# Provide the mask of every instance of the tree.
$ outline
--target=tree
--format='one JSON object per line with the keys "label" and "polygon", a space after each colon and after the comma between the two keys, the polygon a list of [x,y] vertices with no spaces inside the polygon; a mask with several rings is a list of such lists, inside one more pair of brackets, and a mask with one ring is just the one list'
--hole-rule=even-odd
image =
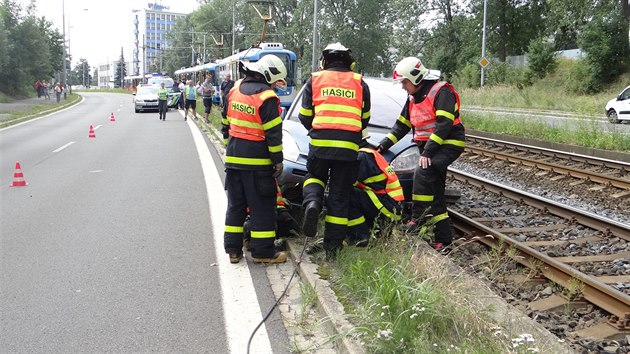
{"label": "tree", "polygon": [[89,87],[91,83],[92,79],[90,74],[91,68],[86,59],[85,58],[81,58],[74,68],[71,73],[72,81],[73,84],[80,84],[84,87]]}
{"label": "tree", "polygon": [[118,62],[116,62],[116,70],[114,74],[114,87],[117,88],[122,88],[124,85],[124,77],[128,75],[127,74],[126,65],[123,52],[123,48],[121,48],[121,53]]}

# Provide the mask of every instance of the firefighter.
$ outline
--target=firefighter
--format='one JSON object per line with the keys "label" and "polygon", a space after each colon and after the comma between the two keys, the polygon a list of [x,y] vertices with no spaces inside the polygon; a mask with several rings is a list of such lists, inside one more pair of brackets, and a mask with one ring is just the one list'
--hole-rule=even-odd
{"label": "firefighter", "polygon": [[303,90],[302,106],[299,113],[299,119],[309,132],[310,140],[307,162],[307,172],[303,186],[303,196],[304,216],[303,231],[306,237],[314,237],[317,233],[317,224],[324,197],[324,190],[328,187],[323,245],[327,259],[333,259],[342,245],[347,231],[349,202],[356,176],[357,155],[362,137],[361,131],[366,128],[370,118],[370,92],[361,75],[353,72],[355,63],[350,50],[338,42],[329,45],[323,50],[321,60],[322,71],[313,73],[306,83]]}
{"label": "firefighter", "polygon": [[256,62],[240,64],[246,73],[246,78],[237,82],[228,97],[228,104],[224,106],[222,133],[227,142],[225,163],[226,171],[225,186],[228,197],[224,237],[224,247],[231,263],[238,263],[243,255],[243,227],[249,208],[251,237],[250,248],[254,263],[276,263],[285,262],[287,258],[285,252],[277,252],[274,246],[275,237],[276,203],[276,179],[282,172],[283,167],[282,140],[282,125],[280,101],[272,88],[286,85],[285,79],[287,70],[281,59],[274,55],[266,55]]}
{"label": "firefighter", "polygon": [[464,151],[465,133],[460,117],[460,100],[458,94],[450,83],[439,81],[439,77],[426,68],[418,58],[408,57],[403,59],[396,65],[393,75],[394,82],[402,82],[402,87],[409,95],[398,118],[391,131],[380,143],[379,151],[386,151],[408,133],[413,128],[413,140],[419,148],[420,156],[414,175],[412,217],[407,225],[410,232],[414,232],[424,223],[434,225],[434,233],[433,248],[440,250],[452,243],[452,233],[444,195],[447,169]]}
{"label": "firefighter", "polygon": [[367,245],[370,238],[370,231],[377,219],[390,222],[396,222],[401,219],[402,209],[401,203],[404,199],[403,191],[395,172],[381,154],[370,146],[367,141],[369,137],[364,129],[364,138],[358,153],[358,171],[354,189],[351,196],[350,203],[347,238],[349,244],[362,247]]}

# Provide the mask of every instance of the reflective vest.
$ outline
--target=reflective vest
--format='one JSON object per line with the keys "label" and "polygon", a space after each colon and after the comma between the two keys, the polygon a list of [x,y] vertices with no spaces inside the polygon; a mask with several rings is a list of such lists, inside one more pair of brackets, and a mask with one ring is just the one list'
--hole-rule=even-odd
{"label": "reflective vest", "polygon": [[340,72],[324,70],[312,74],[312,97],[313,105],[315,110],[312,125],[313,129],[333,129],[354,132],[360,132],[362,127],[362,116],[363,90],[361,84],[361,75],[353,72]]}
{"label": "reflective vest", "polygon": [[166,101],[168,97],[168,90],[165,88],[163,88],[158,89],[158,99],[161,100]]}
{"label": "reflective vest", "polygon": [[192,90],[194,99],[193,97],[192,101],[196,99],[196,88],[188,85],[185,88],[185,99],[190,100],[191,100],[189,96],[190,94],[190,90]]}
{"label": "reflective vest", "polygon": [[276,181],[277,193],[276,200],[276,204],[278,209],[286,207],[283,196],[279,187],[278,183]]}
{"label": "reflective vest", "polygon": [[[435,130],[436,122],[436,110],[434,106],[435,97],[441,88],[445,86],[451,89],[455,96],[456,100],[456,111],[458,111],[460,106],[460,101],[458,93],[455,90],[452,85],[446,82],[436,82],[431,88],[425,99],[419,103],[414,103],[413,98],[409,104],[409,117],[411,123],[414,128],[414,141],[427,141]],[[453,126],[461,123],[461,119],[458,117],[453,120]]]}
{"label": "reflective vest", "polygon": [[[382,174],[376,176],[372,176],[363,181],[357,181],[355,186],[363,190],[371,190],[376,194],[383,194],[387,193],[392,199],[399,202],[404,200],[404,194],[398,178],[395,172],[381,154],[374,150],[367,148],[361,148],[359,151],[372,154],[376,163]],[[382,181],[382,180],[386,179],[386,185],[385,189],[379,190],[374,190],[367,186],[370,182]]]}
{"label": "reflective vest", "polygon": [[[227,116],[229,127],[229,135],[233,137],[239,138],[251,141],[265,141],[265,133],[259,110],[265,100],[271,97],[277,97],[274,91],[270,89],[253,95],[244,95],[237,89],[230,92],[230,98],[228,103]],[[235,88],[239,87],[235,85]]]}

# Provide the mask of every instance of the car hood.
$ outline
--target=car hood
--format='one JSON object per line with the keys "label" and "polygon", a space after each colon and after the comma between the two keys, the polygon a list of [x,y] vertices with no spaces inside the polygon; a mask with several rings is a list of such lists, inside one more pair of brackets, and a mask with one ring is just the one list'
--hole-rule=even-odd
{"label": "car hood", "polygon": [[150,95],[145,94],[141,95],[136,95],[136,100],[150,100],[154,99],[157,100],[158,98],[158,96],[156,95]]}
{"label": "car hood", "polygon": [[[289,134],[295,142],[299,151],[299,158],[296,162],[306,164],[306,159],[308,155],[310,138],[307,129],[299,122],[291,120],[285,120],[283,123],[284,134]],[[415,143],[413,143],[411,134],[408,134],[397,143],[393,145],[387,152],[383,153],[383,155],[387,161],[391,161],[396,156],[411,146],[415,146]],[[368,143],[374,147],[378,146],[380,141],[385,138],[390,131],[390,128],[372,126],[368,126],[368,130],[369,134]],[[289,142],[284,141],[283,146]]]}

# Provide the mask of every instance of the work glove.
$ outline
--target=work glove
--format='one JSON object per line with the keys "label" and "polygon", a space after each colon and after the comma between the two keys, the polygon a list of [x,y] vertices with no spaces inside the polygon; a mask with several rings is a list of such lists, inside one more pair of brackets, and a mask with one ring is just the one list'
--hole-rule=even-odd
{"label": "work glove", "polygon": [[283,163],[281,162],[274,165],[274,170],[273,174],[272,174],[274,178],[278,178],[282,173],[283,169]]}

